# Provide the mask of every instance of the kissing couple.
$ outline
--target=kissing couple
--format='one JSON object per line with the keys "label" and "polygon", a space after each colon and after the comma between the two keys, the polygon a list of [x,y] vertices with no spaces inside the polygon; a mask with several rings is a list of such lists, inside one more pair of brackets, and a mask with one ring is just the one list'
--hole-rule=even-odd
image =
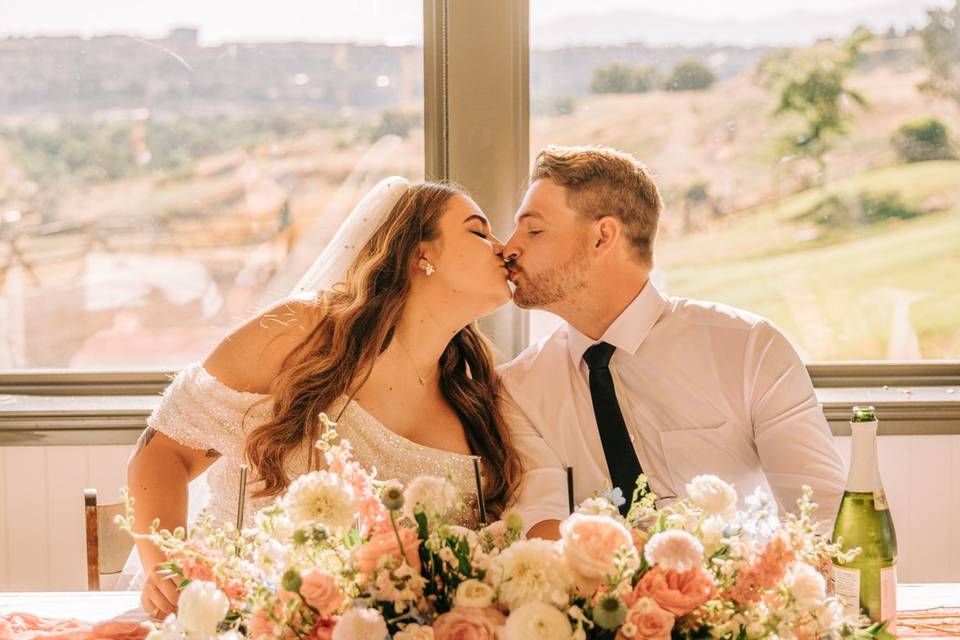
{"label": "kissing couple", "polygon": [[[226,336],[203,361],[186,367],[172,381],[152,415],[129,464],[128,487],[136,501],[139,531],[156,518],[166,530],[187,525],[187,484],[209,468],[210,514],[225,522],[236,519],[240,465],[249,464],[253,475],[245,497],[247,521],[298,477],[321,464],[313,444],[320,436],[322,412],[337,422],[337,433],[352,442],[354,458],[382,478],[407,483],[421,475],[450,476],[470,506],[477,501],[474,462],[479,459],[486,509],[494,519],[513,508],[523,517],[528,536],[559,538],[559,522],[569,514],[567,468],[575,468],[573,495],[577,503],[607,488],[628,500],[641,472],[661,499],[681,496],[692,477],[710,472],[734,484],[742,497],[759,487],[770,490],[783,509],[795,504],[804,484],[816,490],[822,518],[835,515],[846,476],[804,365],[783,334],[765,318],[727,306],[665,295],[650,280],[662,199],[651,173],[632,155],[601,147],[546,147],[538,155],[509,240],[494,238],[488,219],[466,192],[445,184],[386,178],[363,198],[287,299],[260,313]],[[550,311],[566,320],[555,332],[499,367],[476,321],[512,299],[518,307]],[[176,610],[177,589],[153,569],[143,583],[143,609],[159,619]],[[137,541],[142,567],[154,567],[165,560],[150,541]],[[458,514],[462,526],[478,525],[475,508]]]}

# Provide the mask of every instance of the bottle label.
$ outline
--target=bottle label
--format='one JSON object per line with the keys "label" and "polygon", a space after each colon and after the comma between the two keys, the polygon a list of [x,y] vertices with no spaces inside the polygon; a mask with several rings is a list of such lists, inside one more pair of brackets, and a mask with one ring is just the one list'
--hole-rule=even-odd
{"label": "bottle label", "polygon": [[860,612],[860,570],[844,567],[834,564],[832,573],[833,577],[834,589],[835,595],[840,598],[844,606],[844,613],[848,616],[858,616]]}
{"label": "bottle label", "polygon": [[873,492],[874,500],[874,505],[876,510],[881,511],[888,510],[889,506],[885,492],[882,488]]}
{"label": "bottle label", "polygon": [[896,599],[897,582],[896,573],[896,565],[880,569],[881,612],[881,620],[885,621],[889,621],[887,631],[892,634],[896,635],[896,618],[897,614]]}

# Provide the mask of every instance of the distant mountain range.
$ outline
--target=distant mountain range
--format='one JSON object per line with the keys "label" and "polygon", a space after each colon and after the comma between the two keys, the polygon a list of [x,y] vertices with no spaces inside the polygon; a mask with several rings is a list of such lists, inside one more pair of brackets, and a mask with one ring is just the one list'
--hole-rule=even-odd
{"label": "distant mountain range", "polygon": [[892,26],[898,29],[924,25],[927,8],[943,5],[944,1],[922,2],[915,0],[901,0],[863,10],[834,12],[792,11],[751,20],[697,19],[674,15],[664,12],[623,10],[602,14],[569,15],[562,18],[546,19],[534,25],[530,32],[534,48],[553,48],[577,45],[592,45],[638,43],[655,46],[680,45],[727,45],[750,46],[803,45],[821,38],[846,35],[859,25],[882,31]]}

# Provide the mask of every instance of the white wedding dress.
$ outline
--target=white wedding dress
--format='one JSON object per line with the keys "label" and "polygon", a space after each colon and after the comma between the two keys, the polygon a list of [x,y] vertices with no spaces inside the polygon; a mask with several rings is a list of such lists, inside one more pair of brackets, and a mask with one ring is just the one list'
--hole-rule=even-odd
{"label": "white wedding dress", "polygon": [[[240,468],[244,461],[245,436],[272,416],[272,404],[267,395],[233,390],[216,379],[198,363],[182,369],[165,391],[160,404],[146,421],[148,426],[191,448],[202,450],[214,449],[221,454],[206,473],[209,497],[205,509],[221,522],[236,522],[240,483]],[[416,443],[395,433],[368,413],[357,403],[341,396],[328,410],[328,416],[337,422],[337,434],[351,442],[354,459],[368,470],[376,469],[378,480],[395,479],[405,484],[420,475],[449,477],[462,493],[466,507],[456,518],[458,524],[475,529],[478,523],[476,509],[476,484],[472,456],[437,449]],[[140,589],[144,580],[135,548],[116,587],[120,589]],[[244,526],[252,525],[255,512],[273,503],[276,498],[257,498],[250,495],[256,490],[248,483],[245,499]],[[306,472],[310,443],[305,442],[301,449],[287,459],[287,471],[294,478]],[[191,501],[195,501],[196,492],[191,490]],[[191,513],[195,513],[197,505],[191,504]]]}

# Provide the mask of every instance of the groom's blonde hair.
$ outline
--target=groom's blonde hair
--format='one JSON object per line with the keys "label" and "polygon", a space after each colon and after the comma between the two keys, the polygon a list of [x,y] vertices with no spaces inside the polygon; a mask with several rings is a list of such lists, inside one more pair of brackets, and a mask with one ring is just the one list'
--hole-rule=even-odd
{"label": "groom's blonde hair", "polygon": [[650,267],[653,263],[653,247],[663,202],[656,184],[647,168],[631,155],[611,148],[596,146],[581,146],[569,147],[550,145],[541,150],[536,159],[530,180],[549,179],[568,190],[568,205],[589,221],[610,215],[620,221],[637,256]]}

